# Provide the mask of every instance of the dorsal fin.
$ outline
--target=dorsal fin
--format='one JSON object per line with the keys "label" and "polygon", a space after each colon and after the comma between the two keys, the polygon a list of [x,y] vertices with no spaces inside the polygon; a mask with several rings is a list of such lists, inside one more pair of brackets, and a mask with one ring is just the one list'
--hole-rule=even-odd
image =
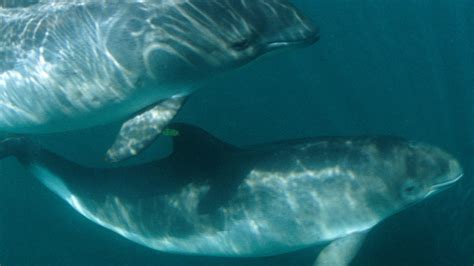
{"label": "dorsal fin", "polygon": [[29,143],[24,137],[13,135],[8,135],[10,136],[3,137],[3,138],[0,142],[0,160],[7,157],[12,156],[18,156],[23,153],[27,152],[27,148],[25,147],[27,142]]}
{"label": "dorsal fin", "polygon": [[181,156],[202,154],[204,153],[208,155],[211,154],[219,155],[233,151],[238,149],[238,148],[222,141],[200,128],[189,124],[181,123],[171,123],[163,134],[173,137],[173,151],[172,156]]}

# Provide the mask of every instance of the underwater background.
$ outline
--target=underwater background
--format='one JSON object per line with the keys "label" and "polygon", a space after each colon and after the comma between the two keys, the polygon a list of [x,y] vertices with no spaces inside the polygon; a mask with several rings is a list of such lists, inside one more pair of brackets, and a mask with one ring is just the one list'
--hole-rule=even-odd
{"label": "underwater background", "polygon": [[[474,2],[470,0],[411,0],[399,1],[377,0],[294,0],[320,27],[322,39],[312,47],[267,56],[235,73],[226,75],[192,96],[175,121],[191,123],[202,127],[218,137],[233,144],[243,145],[305,136],[379,134],[396,135],[441,146],[457,156],[464,166],[465,176],[453,188],[385,220],[372,230],[352,265],[474,265]],[[276,257],[239,259],[180,256],[161,253],[135,244],[85,219],[22,169],[14,159],[0,161],[0,265],[290,265],[311,265],[319,251],[313,248]],[[118,125],[42,137],[43,143],[60,154],[89,165],[100,165],[104,151],[112,143]],[[166,155],[166,140],[162,140],[134,162]]]}

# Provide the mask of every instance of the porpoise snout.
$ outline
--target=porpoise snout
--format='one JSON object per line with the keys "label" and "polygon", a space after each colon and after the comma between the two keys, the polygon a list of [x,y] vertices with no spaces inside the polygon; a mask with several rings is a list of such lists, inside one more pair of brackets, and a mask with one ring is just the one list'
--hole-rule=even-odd
{"label": "porpoise snout", "polygon": [[308,46],[314,43],[320,39],[320,31],[318,26],[313,21],[297,8],[286,1],[277,0],[272,2],[274,5],[264,11],[265,16],[267,20],[267,24],[271,25],[271,29],[266,29],[266,33],[263,39],[266,51],[274,50],[279,48]]}

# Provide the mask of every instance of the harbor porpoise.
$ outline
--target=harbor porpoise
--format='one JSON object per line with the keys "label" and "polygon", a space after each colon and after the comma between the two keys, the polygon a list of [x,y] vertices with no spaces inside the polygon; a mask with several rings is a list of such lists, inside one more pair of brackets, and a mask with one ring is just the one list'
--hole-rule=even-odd
{"label": "harbor porpoise", "polygon": [[114,162],[131,157],[151,144],[182,106],[187,96],[221,73],[236,69],[271,51],[287,48],[310,45],[319,38],[318,30],[308,19],[287,0],[193,0],[113,1],[63,0],[19,1],[3,0],[0,4],[0,131],[29,134],[61,132],[107,124],[116,121],[128,120],[122,126],[114,143],[107,153],[106,160]]}
{"label": "harbor porpoise", "polygon": [[101,169],[81,166],[46,150],[25,138],[10,138],[0,144],[0,157],[14,156],[36,177],[86,218],[135,242],[153,249],[173,253],[216,256],[250,257],[275,255],[317,245],[325,245],[314,265],[347,265],[357,252],[367,232],[385,218],[449,187],[462,177],[463,172],[459,163],[453,156],[434,146],[389,136],[345,137],[323,137],[284,141],[239,148],[226,144],[201,129],[185,124],[170,124],[169,129],[173,134],[173,153],[165,158],[142,165]]}

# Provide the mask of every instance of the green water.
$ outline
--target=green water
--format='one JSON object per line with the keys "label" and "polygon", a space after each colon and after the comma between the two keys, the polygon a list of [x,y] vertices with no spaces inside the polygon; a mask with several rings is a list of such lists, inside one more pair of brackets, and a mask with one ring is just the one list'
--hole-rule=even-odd
{"label": "green water", "polygon": [[[465,176],[455,187],[425,202],[388,219],[379,225],[370,234],[352,265],[472,265],[474,261],[474,184],[473,179],[474,133],[474,3],[470,0],[410,0],[404,1],[294,0],[311,15],[321,30],[321,40],[314,46],[267,57],[235,73],[227,75],[192,96],[177,120],[199,125],[226,141],[236,144],[248,144],[295,137],[323,135],[382,134],[397,135],[438,145],[455,154],[465,167]],[[86,220],[67,206],[24,171],[14,159],[0,161],[0,265],[252,265],[311,265],[318,251],[311,249],[276,257],[253,259],[229,259],[181,256],[163,254],[132,243]],[[88,164],[99,164],[105,149],[111,142],[116,126],[45,138],[43,142],[65,156]],[[157,145],[143,157],[156,157],[161,148]]]}

